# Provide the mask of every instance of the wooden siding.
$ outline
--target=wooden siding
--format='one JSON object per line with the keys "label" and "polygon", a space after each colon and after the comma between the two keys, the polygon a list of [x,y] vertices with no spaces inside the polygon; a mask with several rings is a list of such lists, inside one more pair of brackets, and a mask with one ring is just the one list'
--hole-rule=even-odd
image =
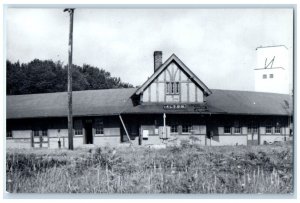
{"label": "wooden siding", "polygon": [[[145,89],[141,97],[141,102],[155,102],[153,103],[162,102],[179,103],[183,103],[192,102],[190,103],[199,102],[204,102],[203,94],[202,90],[193,82],[189,79],[187,75],[173,62]],[[172,83],[170,82],[179,83],[179,88],[178,93],[167,93],[166,91],[167,87],[166,82]]]}

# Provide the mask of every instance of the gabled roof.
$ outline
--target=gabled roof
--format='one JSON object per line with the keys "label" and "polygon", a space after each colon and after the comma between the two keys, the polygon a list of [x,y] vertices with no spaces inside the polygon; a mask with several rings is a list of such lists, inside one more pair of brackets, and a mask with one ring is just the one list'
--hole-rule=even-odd
{"label": "gabled roof", "polygon": [[162,72],[166,69],[171,62],[175,61],[179,66],[188,76],[188,77],[196,83],[196,85],[204,91],[204,94],[209,95],[211,94],[211,92],[207,86],[188,68],[175,54],[173,54],[157,69],[148,80],[139,88],[137,90],[135,93],[137,95],[141,94]]}
{"label": "gabled roof", "polygon": [[[163,103],[145,104],[134,106],[130,97],[138,89],[134,88],[126,88],[122,89],[113,89],[97,90],[73,91],[73,116],[101,116],[112,115],[141,113],[139,114],[167,113],[180,114],[178,113],[188,114],[201,114],[205,113],[212,114],[232,114],[255,115],[278,115],[285,116],[292,115],[293,111],[293,101],[291,95],[270,93],[244,91],[222,90],[212,89],[212,94],[206,98],[207,111],[203,112],[195,112],[193,106],[187,103],[187,109],[181,110],[167,110],[163,109]],[[67,117],[67,92],[61,92],[59,93],[53,93],[7,96],[6,99],[6,115],[7,119],[33,118],[50,117]]]}
{"label": "gabled roof", "polygon": [[[293,111],[293,103],[292,96],[284,94],[258,92],[244,91],[228,90],[212,89],[212,94],[206,98],[206,103],[207,109],[201,112],[195,111],[195,107],[198,103],[187,103],[186,108],[182,109],[172,110],[168,109],[164,109],[163,106],[171,103],[162,103],[144,104],[130,107],[124,110],[123,113],[158,113],[181,114],[228,114],[251,115],[291,115]],[[204,103],[199,103],[198,104],[205,105]]]}
{"label": "gabled roof", "polygon": [[282,94],[261,92],[247,91],[227,90],[213,89],[211,95],[207,99],[207,104],[209,111],[216,113],[236,114],[269,115],[291,115],[293,112],[293,96],[286,94]]}
{"label": "gabled roof", "polygon": [[[67,92],[59,92],[57,93],[34,94],[22,95],[15,95],[6,97],[6,106],[7,118],[23,118],[46,117],[66,117],[68,113],[67,96]],[[109,89],[95,90],[77,91],[73,91],[72,95],[73,105],[73,116],[82,116],[105,115],[118,115],[120,111],[121,111],[128,106],[125,105],[130,104],[126,100],[130,100],[130,96],[136,91],[136,88],[126,88],[122,89]]]}

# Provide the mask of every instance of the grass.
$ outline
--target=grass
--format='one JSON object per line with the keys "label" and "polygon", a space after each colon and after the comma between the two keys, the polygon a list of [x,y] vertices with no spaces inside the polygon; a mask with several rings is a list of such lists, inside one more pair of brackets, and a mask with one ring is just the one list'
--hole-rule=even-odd
{"label": "grass", "polygon": [[126,147],[121,147],[117,149],[108,148],[86,149],[78,149],[73,151],[61,150],[15,150],[7,152],[6,170],[7,178],[7,191],[15,193],[199,193],[205,194],[212,193],[246,193],[285,194],[293,192],[293,182],[292,145],[287,143],[264,146],[242,146],[206,147],[184,143],[179,147],[168,147],[164,149],[155,149],[140,147],[133,149]]}

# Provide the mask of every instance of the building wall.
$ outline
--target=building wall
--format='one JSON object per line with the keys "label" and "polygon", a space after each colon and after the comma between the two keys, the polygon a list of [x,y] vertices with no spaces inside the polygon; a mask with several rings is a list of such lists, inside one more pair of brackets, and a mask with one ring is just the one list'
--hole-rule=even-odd
{"label": "building wall", "polygon": [[6,141],[6,147],[7,149],[14,148],[23,148],[27,149],[31,148],[31,140],[30,138],[24,139],[19,139],[7,138]]}
{"label": "building wall", "polygon": [[[216,116],[213,118],[214,122],[209,123],[209,130],[207,131],[212,131],[214,136],[213,136],[212,140],[214,140],[213,144],[218,145],[232,145],[239,144],[246,145],[250,143],[264,144],[265,142],[270,143],[277,141],[286,141],[288,138],[290,133],[289,126],[289,121],[288,117],[284,116]],[[249,132],[250,122],[254,122],[257,127],[257,132],[255,133]],[[239,122],[240,133],[234,133],[234,126],[236,121],[240,121]],[[275,126],[277,122],[280,127],[280,133],[275,133]],[[224,126],[230,126],[230,133],[224,133]],[[271,132],[268,133],[266,130],[268,124],[272,126],[271,128]]]}
{"label": "building wall", "polygon": [[[142,98],[142,102],[172,102],[176,103],[197,102],[203,102],[203,93],[201,89],[195,85],[195,83],[190,79],[187,76],[178,66],[177,64],[173,62],[156,78],[152,84],[151,84],[144,90]],[[172,83],[178,83],[179,87],[179,93],[171,93],[171,87],[168,94],[167,87],[167,83],[171,84]]]}
{"label": "building wall", "polygon": [[280,142],[289,140],[288,139],[287,137],[289,136],[281,135],[276,135],[272,134],[274,135],[260,135],[260,143],[259,143],[260,145],[267,144],[275,142]]}
{"label": "building wall", "polygon": [[20,138],[24,138],[31,139],[31,136],[32,130],[12,130],[12,134],[13,138],[20,139]]}
{"label": "building wall", "polygon": [[[65,121],[66,119],[57,118],[57,119],[50,118],[46,119],[29,119],[7,120],[7,127],[11,130],[12,134],[12,138],[7,138],[7,147],[10,148],[14,147],[19,148],[32,148],[32,144],[34,148],[40,148],[40,136],[33,137],[32,134],[34,129],[42,129],[47,132],[47,136],[43,136],[43,140],[42,147],[49,148],[58,148],[59,145],[58,142],[60,140],[62,148],[68,148],[68,133],[67,124]],[[93,125],[93,136],[94,145],[102,146],[107,145],[115,146],[120,143],[120,125],[118,117],[100,117],[104,120],[103,130],[104,134],[96,134],[95,125]],[[93,123],[96,117],[83,117],[77,118],[77,117],[73,120],[79,120],[83,122],[82,127],[82,135],[73,135],[73,143],[75,148],[80,147],[85,144],[85,136],[84,121],[92,119]]]}
{"label": "building wall", "polygon": [[95,136],[94,139],[94,144],[97,146],[108,146],[115,147],[119,145],[120,143],[120,136],[113,135],[115,136]]}
{"label": "building wall", "polygon": [[[165,144],[169,145],[176,144],[180,144],[182,140],[187,140],[202,145],[210,145],[214,146],[221,145],[239,145],[271,143],[277,141],[283,141],[290,140],[290,134],[289,121],[288,117],[282,116],[244,116],[222,115],[167,115],[166,125],[171,127],[173,125],[177,126],[177,132],[171,133],[168,140],[159,139],[159,127],[163,125],[163,119],[162,115],[124,115],[123,119],[132,142],[138,145],[141,138],[143,145],[154,145]],[[101,117],[103,120],[103,134],[95,134],[95,129],[93,129],[93,144],[97,146],[106,146],[104,145],[117,146],[123,142],[128,142],[127,136],[117,116]],[[58,141],[60,140],[62,148],[68,148],[68,130],[59,123],[55,123],[55,119],[44,122],[52,123],[48,126],[47,132],[48,136],[43,137],[44,142],[42,146],[48,148],[58,148]],[[15,123],[8,121],[9,125],[12,130],[12,138],[8,138],[6,143],[8,148],[14,147],[19,148],[30,148],[32,145],[32,130],[28,130],[28,126],[17,125],[17,123],[25,123],[21,121]],[[85,143],[85,132],[83,128],[83,135],[74,135],[74,147],[82,147]],[[248,128],[251,121],[255,121],[257,125],[257,133],[251,133]],[[239,122],[240,133],[234,133],[234,126],[237,119]],[[143,130],[148,130],[149,134],[148,139],[143,139],[139,136],[143,134]],[[183,125],[187,125],[191,126],[191,131],[188,133],[183,133]],[[40,148],[39,137],[34,137],[35,142],[34,147]],[[280,122],[280,133],[275,133],[275,124]],[[230,133],[225,133],[224,127],[230,125]],[[271,132],[267,132],[268,123],[272,123]],[[98,117],[88,117],[88,120],[94,120]],[[33,119],[31,125],[33,129],[35,124]],[[75,119],[85,120],[85,117]],[[61,129],[55,129],[58,125]],[[14,129],[12,124],[16,125]]]}
{"label": "building wall", "polygon": [[215,146],[230,145],[247,145],[247,136],[245,135],[218,135],[220,136],[215,136],[208,140],[207,143],[208,141],[207,145]]}

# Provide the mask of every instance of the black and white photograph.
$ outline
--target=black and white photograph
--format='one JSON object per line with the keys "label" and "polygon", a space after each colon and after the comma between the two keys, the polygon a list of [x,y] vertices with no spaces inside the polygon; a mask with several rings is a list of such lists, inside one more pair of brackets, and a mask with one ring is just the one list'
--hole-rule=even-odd
{"label": "black and white photograph", "polygon": [[279,198],[283,195],[295,196],[294,133],[294,71],[295,29],[294,24],[295,10],[293,6],[222,7],[218,6],[205,7],[155,6],[122,6],[54,5],[30,5],[24,6],[6,5],[4,15],[4,26],[5,112],[4,124],[6,131],[4,155],[5,193],[10,194],[95,194],[99,195],[112,194],[121,196],[127,194],[146,194],[148,198],[160,194],[175,194],[195,195],[200,199],[202,195],[215,194],[220,198],[226,194],[237,195],[245,194],[260,195],[274,195]]}

